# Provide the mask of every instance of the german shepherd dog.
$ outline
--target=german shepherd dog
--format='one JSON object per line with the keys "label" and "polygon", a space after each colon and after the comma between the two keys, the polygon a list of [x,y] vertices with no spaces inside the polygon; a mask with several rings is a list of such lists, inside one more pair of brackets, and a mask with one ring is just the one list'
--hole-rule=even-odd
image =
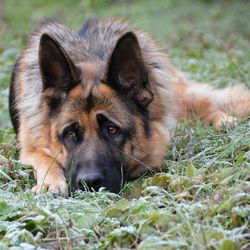
{"label": "german shepherd dog", "polygon": [[170,141],[170,130],[178,123],[189,117],[199,119],[203,123],[212,125],[219,130],[225,126],[230,127],[234,125],[235,121],[247,118],[250,114],[250,91],[241,85],[217,90],[205,84],[200,84],[187,80],[184,75],[171,64],[167,56],[146,33],[130,27],[125,21],[112,19],[91,19],[86,22],[77,33],[63,24],[53,21],[46,22],[30,36],[26,47],[14,67],[10,89],[9,105],[12,122],[21,148],[20,157],[22,162],[33,166],[36,174],[37,184],[32,190],[36,193],[46,190],[57,195],[67,195],[69,185],[71,190],[82,189],[98,190],[101,186],[112,192],[118,193],[124,182],[139,177],[150,169],[158,170],[164,158],[166,147]]}

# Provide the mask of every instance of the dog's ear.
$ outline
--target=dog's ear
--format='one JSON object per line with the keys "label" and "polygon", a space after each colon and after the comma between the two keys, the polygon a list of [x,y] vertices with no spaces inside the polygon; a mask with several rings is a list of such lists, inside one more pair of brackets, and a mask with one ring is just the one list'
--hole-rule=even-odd
{"label": "dog's ear", "polygon": [[119,39],[113,51],[109,61],[107,73],[107,81],[110,86],[117,91],[123,95],[136,101],[139,105],[146,106],[152,101],[153,95],[149,88],[148,75],[145,67],[143,62],[140,48],[139,43],[134,33],[128,32],[123,36]]}
{"label": "dog's ear", "polygon": [[51,88],[57,91],[66,93],[80,82],[80,76],[79,71],[73,63],[65,51],[60,45],[57,41],[47,34],[43,34],[40,39],[39,54],[39,63],[41,75],[43,83],[43,89]]}

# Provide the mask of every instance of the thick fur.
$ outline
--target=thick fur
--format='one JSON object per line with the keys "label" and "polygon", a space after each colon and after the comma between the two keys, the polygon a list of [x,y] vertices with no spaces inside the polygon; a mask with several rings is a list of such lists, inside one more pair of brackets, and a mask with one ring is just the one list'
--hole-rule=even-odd
{"label": "thick fur", "polygon": [[[67,188],[65,170],[68,166],[70,152],[64,146],[58,137],[58,132],[68,118],[74,116],[80,119],[84,126],[93,112],[105,109],[114,115],[124,127],[132,125],[134,132],[132,136],[127,136],[126,140],[118,149],[121,153],[120,157],[126,169],[127,179],[133,179],[143,174],[150,169],[159,169],[165,154],[166,147],[170,140],[170,130],[179,122],[186,118],[200,119],[204,123],[213,125],[218,129],[228,126],[232,126],[237,119],[241,120],[247,118],[250,114],[250,91],[241,85],[219,90],[213,88],[205,84],[200,84],[190,81],[171,64],[167,56],[148,35],[131,27],[125,22],[121,20],[105,19],[94,19],[86,22],[79,32],[75,32],[66,26],[57,22],[49,22],[44,24],[31,35],[26,47],[14,68],[10,92],[10,111],[14,127],[17,132],[21,150],[21,162],[33,165],[36,172],[37,184],[33,191],[40,192],[43,187],[54,193],[65,195]],[[47,101],[51,96],[51,88],[45,88],[39,60],[39,52],[41,45],[41,38],[44,33],[57,42],[65,51],[68,57],[81,73],[80,83],[74,86],[60,97],[63,101],[62,108],[52,112],[53,106],[56,101]],[[109,83],[112,79],[117,63],[112,63],[112,57],[120,58],[119,52],[114,51],[119,40],[131,31],[138,40],[143,70],[147,72],[147,85],[141,88],[133,100],[119,92],[119,87]],[[68,100],[76,100],[80,95],[83,103],[91,95],[101,99],[105,96],[107,100],[94,105],[95,109],[88,114],[76,105],[72,111],[72,104]],[[99,150],[91,144],[93,140],[86,138],[89,142],[88,155]],[[101,150],[109,150],[97,138]],[[90,129],[93,124],[89,124],[89,133],[94,133],[88,138],[95,138],[95,133]],[[140,110],[141,101],[145,115],[137,114]],[[132,112],[134,107],[138,111]],[[131,106],[134,101],[137,105]],[[108,184],[104,185],[109,189]]]}

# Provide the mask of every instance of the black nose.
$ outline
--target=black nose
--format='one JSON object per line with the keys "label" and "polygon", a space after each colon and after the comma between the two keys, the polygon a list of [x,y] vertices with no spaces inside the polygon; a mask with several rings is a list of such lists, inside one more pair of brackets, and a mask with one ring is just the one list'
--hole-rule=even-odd
{"label": "black nose", "polygon": [[81,174],[77,177],[77,181],[78,187],[79,189],[84,190],[87,188],[91,191],[93,189],[97,192],[102,185],[103,183],[103,178],[101,174],[99,173],[87,173],[85,174]]}

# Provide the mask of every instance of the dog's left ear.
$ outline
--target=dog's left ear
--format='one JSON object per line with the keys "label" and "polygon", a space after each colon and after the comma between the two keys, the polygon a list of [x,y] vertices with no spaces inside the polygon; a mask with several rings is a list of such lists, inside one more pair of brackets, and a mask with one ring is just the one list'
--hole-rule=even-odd
{"label": "dog's left ear", "polygon": [[142,59],[139,43],[134,33],[128,32],[123,36],[119,39],[111,55],[108,67],[107,76],[107,80],[109,85],[118,92],[123,95],[135,101],[140,105],[146,107],[153,100],[153,95],[149,88],[148,75]]}

